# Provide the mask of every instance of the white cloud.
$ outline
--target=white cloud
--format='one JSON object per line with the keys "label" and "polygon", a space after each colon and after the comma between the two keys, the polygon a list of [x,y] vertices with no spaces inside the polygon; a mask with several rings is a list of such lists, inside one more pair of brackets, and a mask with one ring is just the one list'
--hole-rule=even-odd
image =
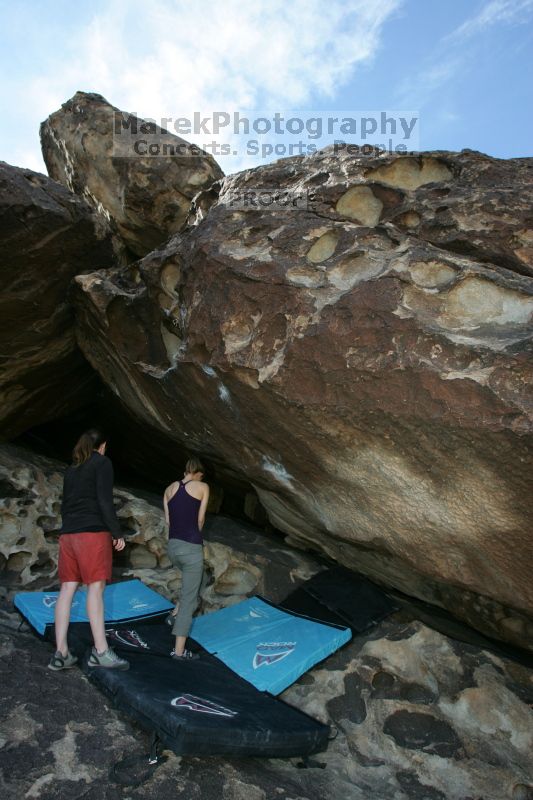
{"label": "white cloud", "polygon": [[[422,67],[417,65],[416,75],[408,75],[400,84],[396,94],[398,106],[420,110],[434,96],[436,92],[462,72],[467,73],[466,64],[472,57],[474,52],[475,38],[479,37],[495,24],[518,24],[527,20],[533,10],[533,0],[490,0],[475,14],[469,17],[460,25],[450,33],[444,36],[434,48],[431,56]],[[448,109],[445,115],[451,119],[455,116],[453,111]]]}
{"label": "white cloud", "polygon": [[463,23],[446,38],[449,40],[465,40],[477,34],[487,27],[499,22],[506,23],[523,21],[527,19],[528,13],[533,10],[533,0],[492,0],[482,7],[479,13],[469,18]]}
{"label": "white cloud", "polygon": [[[98,92],[116,106],[152,118],[185,116],[192,111],[237,110],[250,113],[271,110],[289,111],[320,102],[322,108],[352,76],[358,65],[370,61],[378,49],[382,27],[404,0],[329,0],[326,5],[322,0],[257,0],[253,3],[231,0],[222,3],[173,1],[163,3],[134,0],[113,0],[93,16],[91,23],[72,35],[48,67],[19,89],[25,93],[27,111],[21,119],[29,130],[19,151],[38,151],[37,124],[79,89]],[[227,173],[246,165],[242,160],[238,163],[220,162]]]}

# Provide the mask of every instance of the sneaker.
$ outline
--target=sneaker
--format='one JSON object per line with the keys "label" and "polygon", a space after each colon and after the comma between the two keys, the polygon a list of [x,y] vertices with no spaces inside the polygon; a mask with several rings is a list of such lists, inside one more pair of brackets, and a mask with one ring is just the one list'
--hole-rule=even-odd
{"label": "sneaker", "polygon": [[171,612],[172,613],[169,613],[165,619],[166,624],[170,626],[171,627],[173,626],[176,619],[176,615]]}
{"label": "sneaker", "polygon": [[104,653],[98,654],[97,650],[93,647],[87,663],[89,667],[109,668],[121,670],[128,670],[130,665],[128,661],[119,657],[112,648],[108,648]]}
{"label": "sneaker", "polygon": [[64,657],[60,651],[56,651],[50,660],[48,667],[50,670],[57,671],[72,668],[78,661],[77,657],[68,652]]}
{"label": "sneaker", "polygon": [[199,654],[191,652],[190,650],[185,649],[181,655],[176,654],[174,650],[171,651],[170,655],[172,659],[183,661],[196,660],[200,658]]}

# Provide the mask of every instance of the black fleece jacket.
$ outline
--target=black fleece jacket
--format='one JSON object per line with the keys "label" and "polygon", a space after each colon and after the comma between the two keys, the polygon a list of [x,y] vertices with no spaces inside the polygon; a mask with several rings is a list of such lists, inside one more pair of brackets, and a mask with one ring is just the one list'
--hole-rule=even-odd
{"label": "black fleece jacket", "polygon": [[72,465],[67,468],[64,478],[62,506],[61,510],[62,520],[61,533],[109,531],[115,539],[121,538],[122,534],[113,503],[113,468],[110,460],[95,450],[87,461],[77,466]]}

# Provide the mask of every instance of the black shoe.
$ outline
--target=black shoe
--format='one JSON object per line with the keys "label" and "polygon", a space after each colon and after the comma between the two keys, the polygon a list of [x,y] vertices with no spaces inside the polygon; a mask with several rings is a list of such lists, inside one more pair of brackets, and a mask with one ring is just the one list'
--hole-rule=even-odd
{"label": "black shoe", "polygon": [[199,654],[191,652],[190,650],[185,649],[181,655],[176,654],[174,650],[170,653],[171,658],[181,661],[185,661],[196,660],[200,658]]}
{"label": "black shoe", "polygon": [[176,619],[176,615],[172,613],[169,613],[165,619],[165,623],[171,627],[173,626]]}

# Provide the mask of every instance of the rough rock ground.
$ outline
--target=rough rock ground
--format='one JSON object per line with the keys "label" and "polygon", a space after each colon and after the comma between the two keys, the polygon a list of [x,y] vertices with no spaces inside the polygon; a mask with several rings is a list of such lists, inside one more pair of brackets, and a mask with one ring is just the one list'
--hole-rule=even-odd
{"label": "rough rock ground", "polygon": [[[1,475],[5,498],[0,509],[4,530],[3,610],[0,615],[0,763],[3,773],[0,795],[15,800],[38,797],[50,800],[153,797],[162,800],[177,796],[222,800],[338,800],[530,800],[533,796],[533,670],[485,650],[476,643],[462,643],[431,628],[430,610],[420,622],[416,612],[405,608],[309,672],[283,694],[284,700],[339,729],[327,752],[316,757],[326,768],[298,769],[296,760],[236,760],[171,756],[142,787],[121,788],[109,779],[109,767],[123,757],[148,751],[148,735],[114,711],[78,670],[56,675],[45,668],[52,649],[26,630],[18,631],[19,618],[7,604],[16,588],[51,588],[56,581],[56,540],[60,487],[60,463],[9,445],[2,447]],[[291,549],[278,536],[268,536],[252,526],[216,515],[210,518],[206,550],[209,578],[202,594],[203,610],[211,610],[258,591],[276,602],[324,566],[314,555]],[[130,540],[123,563],[117,563],[116,577],[135,575],[173,599],[179,590],[180,576],[165,563],[160,508],[122,488],[115,493],[119,517]],[[439,618],[440,631],[464,633],[460,622],[446,628]]]}
{"label": "rough rock ground", "polygon": [[[338,728],[337,738],[313,761],[325,767],[298,768],[299,759],[277,760],[180,757],[166,751],[168,758],[141,787],[124,787],[109,778],[110,767],[123,758],[148,753],[149,735],[115,711],[77,668],[64,673],[51,673],[46,666],[52,649],[27,630],[18,631],[19,619],[4,601],[0,614],[0,660],[3,677],[0,687],[0,794],[10,800],[38,797],[42,800],[122,800],[138,798],[165,800],[181,796],[206,800],[432,800],[528,800],[533,796],[533,672],[513,662],[499,658],[474,646],[458,643],[401,614],[396,614],[313,669],[281,697]],[[139,768],[132,768],[131,778],[139,774]]]}

